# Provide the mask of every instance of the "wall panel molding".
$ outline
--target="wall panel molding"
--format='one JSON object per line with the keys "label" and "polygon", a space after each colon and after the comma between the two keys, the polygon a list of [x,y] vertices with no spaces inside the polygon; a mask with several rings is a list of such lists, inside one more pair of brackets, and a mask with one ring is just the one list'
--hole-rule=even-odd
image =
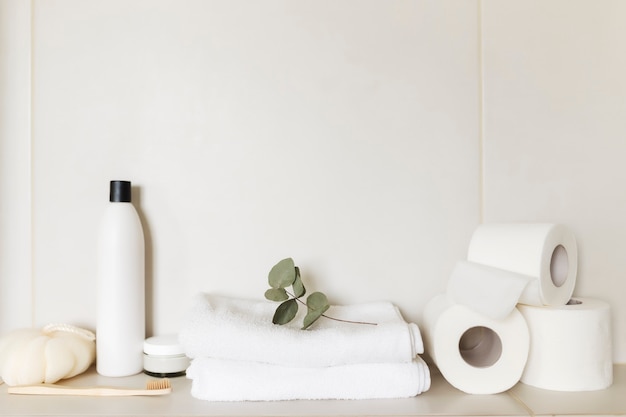
{"label": "wall panel molding", "polygon": [[31,326],[33,317],[32,291],[31,186],[31,70],[32,30],[31,17],[32,5],[31,1],[13,0],[2,0],[0,4],[0,290],[0,333],[13,328]]}

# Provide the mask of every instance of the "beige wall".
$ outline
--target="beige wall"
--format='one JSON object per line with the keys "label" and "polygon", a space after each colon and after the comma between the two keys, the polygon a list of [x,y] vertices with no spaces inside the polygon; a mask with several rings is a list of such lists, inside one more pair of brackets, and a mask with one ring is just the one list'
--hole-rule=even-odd
{"label": "beige wall", "polygon": [[625,154],[626,66],[626,4],[618,1],[371,1],[158,1],[0,0],[0,81],[2,104],[0,139],[0,330],[61,320],[93,327],[95,320],[95,238],[110,179],[130,179],[139,188],[137,203],[146,225],[148,244],[149,329],[151,333],[175,332],[191,296],[200,290],[241,296],[262,297],[269,268],[282,257],[294,257],[311,289],[324,290],[335,303],[387,299],[398,304],[408,318],[419,322],[425,302],[444,289],[454,262],[463,258],[473,229],[482,221],[547,221],[567,223],[576,233],[580,248],[580,270],[576,294],[606,299],[614,308],[615,362],[626,362],[625,310],[620,303],[626,259],[624,246],[626,199],[620,187],[626,176],[621,160]]}
{"label": "beige wall", "polygon": [[11,328],[31,325],[33,312],[32,305],[31,220],[31,116],[31,7],[29,2],[0,0],[0,332]]}

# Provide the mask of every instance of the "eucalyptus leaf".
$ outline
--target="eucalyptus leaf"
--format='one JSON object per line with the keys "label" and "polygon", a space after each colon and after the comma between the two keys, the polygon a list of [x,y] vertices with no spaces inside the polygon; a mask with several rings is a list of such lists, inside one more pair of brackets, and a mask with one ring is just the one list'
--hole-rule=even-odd
{"label": "eucalyptus leaf", "polygon": [[308,296],[306,303],[309,310],[318,310],[326,308],[326,310],[329,306],[328,300],[325,294],[321,292],[314,292]]}
{"label": "eucalyptus leaf", "polygon": [[330,307],[327,298],[323,293],[319,292],[315,292],[308,296],[306,304],[307,304],[307,313],[303,321],[303,330],[308,328],[326,312]]}
{"label": "eucalyptus leaf", "polygon": [[299,298],[305,295],[306,291],[302,281],[299,268],[296,265],[295,269],[296,275],[293,285],[294,297]]}
{"label": "eucalyptus leaf", "polygon": [[322,316],[326,310],[328,310],[329,306],[326,306],[326,307],[320,310],[309,310],[305,316],[303,320],[303,325],[301,329],[306,330]]}
{"label": "eucalyptus leaf", "polygon": [[265,293],[265,298],[269,300],[278,302],[287,300],[289,297],[285,289],[281,288],[270,288],[272,289],[268,289]]}
{"label": "eucalyptus leaf", "polygon": [[272,267],[269,273],[268,278],[269,285],[273,288],[286,288],[293,284],[296,278],[296,268],[294,262],[292,258],[287,258],[282,260]]}
{"label": "eucalyptus leaf", "polygon": [[290,299],[280,304],[276,310],[272,320],[273,324],[277,324],[282,325],[287,323],[291,321],[295,316],[298,310],[298,305],[296,299]]}

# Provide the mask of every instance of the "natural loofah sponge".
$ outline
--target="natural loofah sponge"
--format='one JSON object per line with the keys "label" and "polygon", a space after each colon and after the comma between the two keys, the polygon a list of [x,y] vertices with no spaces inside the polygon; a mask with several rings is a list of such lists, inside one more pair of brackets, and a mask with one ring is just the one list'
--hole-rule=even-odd
{"label": "natural loofah sponge", "polygon": [[64,324],[50,324],[41,329],[22,329],[11,332],[0,338],[0,377],[9,385],[28,385],[44,383],[54,383],[61,379],[69,378],[77,375],[88,369],[95,359],[95,335],[89,331],[75,326]]}

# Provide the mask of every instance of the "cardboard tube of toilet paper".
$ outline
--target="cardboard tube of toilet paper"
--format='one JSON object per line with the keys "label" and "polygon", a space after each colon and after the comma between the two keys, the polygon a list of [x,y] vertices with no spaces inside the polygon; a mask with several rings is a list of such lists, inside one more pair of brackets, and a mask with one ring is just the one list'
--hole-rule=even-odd
{"label": "cardboard tube of toilet paper", "polygon": [[522,305],[517,307],[527,322],[530,334],[530,348],[527,364],[520,382],[539,388],[560,391],[591,391],[604,389],[610,386],[613,380],[612,347],[610,307],[606,302],[594,299],[575,297],[567,305],[542,307]]}
{"label": "cardboard tube of toilet paper", "polygon": [[567,227],[558,224],[540,223],[495,223],[480,225],[473,234],[469,245],[467,261],[473,262],[528,276],[532,278],[520,296],[519,303],[530,305],[564,305],[570,299],[574,289],[577,275],[577,247],[574,235]]}
{"label": "cardboard tube of toilet paper", "polygon": [[469,394],[492,394],[506,391],[520,380],[528,356],[529,342],[528,328],[524,319],[516,308],[505,319],[495,320],[477,313],[463,305],[452,303],[445,294],[434,297],[427,303],[424,313],[424,324],[423,328],[427,351],[439,369],[444,378],[454,387]]}

